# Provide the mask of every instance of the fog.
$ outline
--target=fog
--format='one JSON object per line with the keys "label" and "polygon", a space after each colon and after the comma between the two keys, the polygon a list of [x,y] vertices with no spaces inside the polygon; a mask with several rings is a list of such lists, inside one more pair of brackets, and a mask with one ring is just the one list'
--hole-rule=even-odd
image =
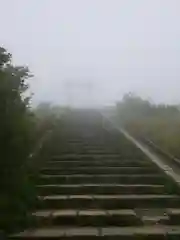
{"label": "fog", "polygon": [[130,91],[156,102],[175,103],[180,103],[180,96],[179,92],[180,86],[180,16],[179,12],[180,6],[180,0],[5,0],[0,0],[1,8],[1,13],[0,17],[1,25],[0,44],[13,54],[13,61],[17,64],[28,65],[34,76],[31,83],[31,90],[34,94],[33,99],[34,105],[44,100],[63,105],[70,104],[74,106],[109,105],[122,98],[123,94]]}

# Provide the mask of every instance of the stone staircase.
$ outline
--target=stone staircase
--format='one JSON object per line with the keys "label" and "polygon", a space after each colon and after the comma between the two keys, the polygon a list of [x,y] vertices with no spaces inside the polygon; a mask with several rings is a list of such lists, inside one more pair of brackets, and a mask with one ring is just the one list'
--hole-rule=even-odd
{"label": "stone staircase", "polygon": [[180,239],[180,201],[179,190],[171,180],[160,170],[142,153],[122,135],[111,129],[108,131],[103,128],[101,116],[97,113],[84,111],[75,113],[68,117],[61,133],[54,132],[52,139],[52,143],[51,156],[47,158],[42,167],[37,184],[40,202],[39,208],[33,214],[36,218],[36,226],[31,226],[23,232],[10,236],[10,239],[23,239],[27,240],[44,239],[86,239],[121,239],[125,240],[134,239],[138,240],[147,239],[159,240],[164,239]]}

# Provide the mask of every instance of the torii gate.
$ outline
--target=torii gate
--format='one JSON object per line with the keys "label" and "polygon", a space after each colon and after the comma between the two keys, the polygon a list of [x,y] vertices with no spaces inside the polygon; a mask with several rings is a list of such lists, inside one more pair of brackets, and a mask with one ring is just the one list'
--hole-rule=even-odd
{"label": "torii gate", "polygon": [[[79,107],[85,106],[88,107],[92,106],[94,102],[94,85],[92,81],[90,80],[67,80],[65,81],[64,82],[64,91],[66,95],[66,99],[68,107],[69,106],[74,106],[79,105]],[[82,101],[83,102],[78,102],[78,101]]]}

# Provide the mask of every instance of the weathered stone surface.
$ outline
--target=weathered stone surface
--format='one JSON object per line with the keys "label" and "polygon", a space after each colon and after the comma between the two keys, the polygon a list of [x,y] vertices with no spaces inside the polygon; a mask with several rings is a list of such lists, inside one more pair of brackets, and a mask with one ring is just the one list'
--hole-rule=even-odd
{"label": "weathered stone surface", "polygon": [[[33,214],[38,220],[34,229],[28,230],[16,236],[16,239],[30,240],[57,239],[62,240],[66,239],[79,240],[94,240],[98,238],[107,240],[134,240],[151,239],[155,240],[180,239],[180,197],[176,187],[169,180],[163,171],[178,182],[179,177],[173,174],[171,169],[160,161],[136,142],[137,148],[121,134],[116,131],[111,129],[105,130],[101,121],[95,112],[95,115],[88,114],[88,118],[85,113],[82,118],[76,113],[66,120],[59,136],[55,129],[52,137],[51,156],[47,156],[37,181],[37,189],[40,201],[39,208]],[[141,148],[151,159],[147,158],[138,148]],[[164,171],[158,170],[157,165]],[[127,136],[131,141],[131,137]]]}
{"label": "weathered stone surface", "polygon": [[70,210],[66,209],[68,210],[55,210],[52,215],[52,217],[67,216],[76,216],[77,214],[77,210]]}
{"label": "weathered stone surface", "polygon": [[81,216],[105,216],[106,215],[106,211],[100,210],[80,210],[78,214]]}

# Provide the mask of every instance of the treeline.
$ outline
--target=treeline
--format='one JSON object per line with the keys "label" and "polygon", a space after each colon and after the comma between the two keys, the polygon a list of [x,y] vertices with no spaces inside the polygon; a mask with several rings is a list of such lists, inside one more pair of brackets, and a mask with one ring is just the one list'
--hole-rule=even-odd
{"label": "treeline", "polygon": [[173,105],[154,104],[147,100],[145,100],[134,94],[130,93],[125,95],[121,101],[117,103],[116,110],[116,120],[127,129],[130,133],[139,138],[145,138],[152,141],[164,150],[173,155],[180,158],[180,115],[179,106]]}
{"label": "treeline", "polygon": [[38,203],[36,194],[35,185],[36,172],[33,170],[37,168],[39,156],[37,158],[39,144],[47,132],[53,128],[59,116],[54,114],[54,107],[46,104],[40,104],[36,109],[32,109],[30,103],[31,97],[27,93],[30,79],[32,75],[27,67],[21,66],[16,66],[12,64],[12,56],[5,49],[0,47],[0,237],[2,233],[18,231],[21,227],[25,227],[29,222],[34,220],[30,217],[29,213]]}

